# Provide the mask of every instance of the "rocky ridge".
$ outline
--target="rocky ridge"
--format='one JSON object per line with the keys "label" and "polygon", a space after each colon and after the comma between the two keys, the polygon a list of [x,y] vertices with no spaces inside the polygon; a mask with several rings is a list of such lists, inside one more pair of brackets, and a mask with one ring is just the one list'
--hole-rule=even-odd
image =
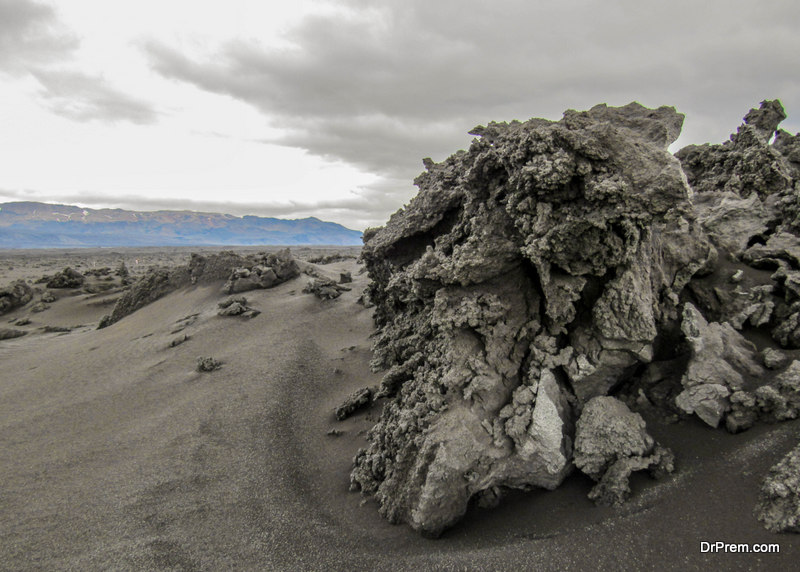
{"label": "rocky ridge", "polygon": [[759,419],[779,419],[797,415],[794,387],[771,354],[761,354],[747,335],[768,331],[775,344],[791,350],[800,346],[799,138],[776,129],[785,114],[779,102],[766,102],[748,114],[738,132],[724,145],[691,146],[672,156],[666,147],[678,137],[684,116],[667,107],[651,110],[634,103],[617,109],[599,105],[586,112],[568,111],[556,122],[541,119],[478,126],[471,146],[438,164],[425,159],[426,172],[415,179],[420,193],[382,228],[365,231],[363,255],[371,280],[366,297],[374,304],[377,329],[373,366],[386,371],[376,398],[387,398],[381,418],[368,434],[369,443],[355,458],[350,487],[378,499],[381,514],[393,522],[406,522],[423,534],[436,536],[463,516],[470,502],[493,505],[507,489],[556,488],[575,466],[598,482],[592,497],[603,503],[618,503],[627,496],[630,472],[644,469],[659,477],[673,469],[672,454],[649,438],[643,421],[625,402],[682,416],[696,415],[707,424],[742,431]]}
{"label": "rocky ridge", "polygon": [[[111,314],[103,318],[97,328],[104,328],[173,291],[185,286],[208,283],[225,280],[222,291],[227,294],[238,293],[261,288],[270,288],[299,275],[299,268],[288,248],[276,253],[262,253],[251,256],[241,256],[229,250],[208,256],[193,253],[188,264],[170,268],[155,268],[135,282],[116,304]],[[242,313],[253,310],[244,307]]]}

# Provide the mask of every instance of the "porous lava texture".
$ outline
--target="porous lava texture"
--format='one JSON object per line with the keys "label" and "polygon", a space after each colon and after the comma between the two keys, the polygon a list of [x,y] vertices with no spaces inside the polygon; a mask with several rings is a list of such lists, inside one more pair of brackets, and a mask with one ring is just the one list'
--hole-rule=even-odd
{"label": "porous lava texture", "polygon": [[377,496],[383,514],[393,522],[405,521],[424,534],[437,535],[462,517],[472,496],[497,496],[505,488],[557,487],[572,468],[575,421],[587,400],[609,393],[654,356],[661,325],[679,317],[679,294],[695,273],[711,271],[717,254],[695,219],[688,186],[680,164],[666,149],[679,134],[683,117],[671,108],[647,109],[635,103],[617,109],[599,105],[586,112],[568,111],[558,123],[541,119],[477,127],[471,147],[438,164],[426,161],[427,171],[415,181],[421,190],[408,207],[393,215],[385,227],[365,233],[364,258],[372,280],[369,292],[379,330],[374,366],[388,368],[379,395],[393,397],[370,434],[370,446],[358,453],[352,475],[353,487]]}
{"label": "porous lava texture", "polygon": [[767,529],[776,532],[791,532],[800,533],[800,444],[770,470],[762,485],[756,511],[757,518],[762,521]]}
{"label": "porous lava texture", "polygon": [[[350,487],[378,499],[381,514],[393,522],[405,522],[425,535],[436,536],[463,516],[470,502],[496,504],[506,489],[556,488],[575,466],[599,483],[591,494],[598,503],[615,504],[627,497],[629,473],[643,469],[658,477],[672,470],[673,453],[651,440],[643,421],[627,404],[685,418],[695,415],[708,424],[741,432],[760,419],[775,420],[797,415],[793,368],[776,346],[800,347],[800,191],[800,138],[776,130],[785,115],[779,101],[764,101],[724,145],[690,146],[673,156],[666,149],[679,135],[683,117],[672,108],[647,109],[635,103],[615,109],[601,104],[585,112],[567,111],[559,122],[541,119],[478,126],[471,146],[438,164],[426,158],[426,171],[415,180],[420,193],[381,228],[365,231],[362,255],[372,280],[364,297],[374,303],[377,329],[373,366],[386,371],[375,399],[386,398],[381,418],[368,434],[368,446],[356,453]],[[754,331],[769,341],[761,353],[749,338]]]}

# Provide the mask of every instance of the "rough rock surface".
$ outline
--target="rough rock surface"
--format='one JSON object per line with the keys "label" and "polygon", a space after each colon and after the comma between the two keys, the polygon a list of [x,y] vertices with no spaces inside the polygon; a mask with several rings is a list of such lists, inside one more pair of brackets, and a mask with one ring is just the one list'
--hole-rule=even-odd
{"label": "rough rock surface", "polygon": [[0,328],[0,340],[12,339],[26,335],[27,331],[23,330],[19,330],[10,328]]}
{"label": "rough rock surface", "polygon": [[692,145],[676,152],[695,194],[693,200],[698,219],[717,247],[752,268],[773,271],[772,275],[762,279],[760,284],[752,284],[747,291],[739,289],[718,292],[727,308],[721,318],[740,328],[750,325],[771,331],[773,338],[785,347],[800,348],[800,162],[800,138],[777,128],[786,115],[779,101],[763,101],[759,109],[751,109],[736,133],[721,145]]}
{"label": "rough rock surface", "polygon": [[197,365],[196,369],[200,372],[210,372],[220,368],[222,365],[222,363],[216,359],[212,357],[206,356],[202,356],[197,358]]}
{"label": "rough rock surface", "polygon": [[579,410],[594,397],[609,394],[654,358],[670,358],[668,345],[656,343],[664,328],[679,318],[681,292],[694,275],[712,271],[718,254],[695,220],[689,190],[679,162],[665,150],[679,133],[683,117],[670,108],[648,109],[634,103],[617,109],[599,105],[586,112],[567,111],[560,122],[539,119],[478,127],[471,147],[438,164],[425,160],[427,171],[415,181],[421,190],[408,207],[394,214],[384,228],[366,230],[362,255],[372,280],[368,291],[379,330],[373,366],[387,370],[378,394],[391,398],[369,436],[369,446],[358,453],[351,478],[352,487],[378,498],[381,513],[393,522],[405,521],[424,534],[436,535],[462,517],[471,498],[495,497],[504,488],[557,487],[572,468],[574,421]]}
{"label": "rough rock surface", "polygon": [[756,511],[757,518],[762,521],[767,529],[774,532],[791,532],[800,533],[800,445],[798,445],[770,470],[762,485]]}
{"label": "rough rock surface", "polygon": [[70,267],[66,267],[60,272],[54,275],[46,284],[48,288],[77,288],[83,285],[85,279],[83,275]]}
{"label": "rough rock surface", "polygon": [[347,290],[347,288],[341,286],[334,281],[324,277],[317,277],[307,283],[307,284],[303,289],[303,293],[312,294],[321,299],[326,300],[331,300],[339,297],[343,291]]}
{"label": "rough rock surface", "polygon": [[218,316],[239,316],[247,318],[251,318],[260,314],[260,311],[248,306],[247,298],[243,296],[231,296],[217,304],[220,309],[218,312]]}
{"label": "rough rock surface", "polygon": [[263,277],[267,275],[264,264],[270,261],[277,281],[261,283],[248,289],[270,287],[299,275],[299,270],[289,250],[285,249],[276,254],[261,253],[255,256],[242,257],[231,251],[224,251],[207,257],[192,253],[188,265],[171,268],[155,268],[135,282],[127,292],[120,297],[111,314],[104,317],[99,324],[99,328],[106,327],[150,303],[179,288],[193,284],[203,284],[223,280],[228,280],[223,287],[223,292],[230,293],[241,278],[243,269]]}
{"label": "rough rock surface", "polygon": [[23,281],[19,280],[1,289],[0,290],[0,315],[8,312],[19,307],[23,306],[32,300],[33,296],[33,289]]}
{"label": "rough rock surface", "polygon": [[691,303],[685,303],[681,327],[691,348],[691,358],[681,383],[684,389],[676,398],[676,403],[680,409],[689,414],[694,413],[710,426],[717,427],[724,416],[731,408],[729,397],[732,393],[744,389],[746,379],[762,377],[765,372],[758,362],[755,345],[748,341],[728,323],[707,322],[700,312]]}
{"label": "rough rock surface", "polygon": [[633,471],[648,470],[653,477],[660,477],[674,470],[674,456],[670,450],[656,443],[647,432],[644,419],[637,413],[631,412],[624,403],[611,396],[598,396],[587,403],[576,425],[575,450],[575,466],[598,483],[588,496],[598,504],[609,505],[621,504],[630,495],[629,478]]}
{"label": "rough rock surface", "polygon": [[372,399],[373,393],[372,388],[366,387],[355,391],[344,400],[342,404],[335,409],[335,415],[338,420],[343,420],[351,416],[354,412],[370,403]]}
{"label": "rough rock surface", "polygon": [[238,293],[261,288],[270,288],[299,275],[299,268],[288,248],[276,253],[264,254],[254,257],[249,257],[244,263],[233,269],[223,287],[223,291],[228,294]]}

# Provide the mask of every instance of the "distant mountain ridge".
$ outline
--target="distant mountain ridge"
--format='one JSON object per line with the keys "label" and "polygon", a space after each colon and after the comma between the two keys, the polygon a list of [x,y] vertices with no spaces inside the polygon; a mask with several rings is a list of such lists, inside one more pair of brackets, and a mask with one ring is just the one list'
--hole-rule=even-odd
{"label": "distant mountain ridge", "polygon": [[253,216],[239,217],[235,215],[189,211],[133,211],[121,209],[92,209],[69,205],[34,202],[0,202],[0,248],[30,248],[142,246],[281,245],[313,244],[318,245],[361,245],[361,232],[349,229],[339,224],[320,220],[314,217],[293,220]]}

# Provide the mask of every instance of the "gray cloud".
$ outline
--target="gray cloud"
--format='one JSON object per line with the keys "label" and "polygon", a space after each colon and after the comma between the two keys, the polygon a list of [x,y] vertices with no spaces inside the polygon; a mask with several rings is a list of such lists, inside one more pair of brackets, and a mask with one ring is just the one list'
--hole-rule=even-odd
{"label": "gray cloud", "polygon": [[57,70],[38,68],[31,71],[32,75],[38,80],[42,87],[41,97],[47,107],[57,114],[78,121],[96,120],[101,121],[127,121],[138,124],[154,123],[159,116],[149,103],[124,93],[109,85],[102,76],[92,75],[75,71]]}
{"label": "gray cloud", "polygon": [[76,37],[60,26],[56,15],[51,7],[26,0],[0,0],[0,71],[13,75],[24,74],[31,66],[45,64],[60,60],[77,48],[79,43]]}
{"label": "gray cloud", "polygon": [[663,3],[622,0],[604,2],[575,0],[556,4],[513,0],[504,2],[410,0],[404,3],[351,0],[336,3],[349,11],[308,17],[287,35],[292,48],[272,49],[252,42],[230,41],[206,59],[192,59],[163,43],[149,42],[145,48],[154,69],[164,76],[249,103],[286,131],[278,141],[388,177],[380,189],[392,188],[394,202],[410,195],[407,183],[393,188],[394,181],[409,181],[421,170],[420,159],[428,155],[438,160],[469,143],[468,129],[481,122],[538,116],[558,119],[566,108],[584,109],[601,102],[619,106],[635,100],[649,106],[673,105],[688,116],[681,143],[724,140],[737,127],[747,110],[765,98],[781,98],[791,117],[783,127],[796,132],[800,126],[800,38],[793,26],[800,20],[800,4],[774,1],[756,3],[740,0],[700,2],[685,0]]}
{"label": "gray cloud", "polygon": [[72,68],[73,61],[80,42],[75,35],[64,27],[52,7],[27,0],[0,0],[0,71],[11,76],[22,76],[29,74],[35,77],[41,86],[40,97],[43,104],[54,113],[78,121],[127,121],[140,124],[153,123],[157,118],[157,113],[149,103],[119,91],[107,82],[102,76],[82,72]]}

